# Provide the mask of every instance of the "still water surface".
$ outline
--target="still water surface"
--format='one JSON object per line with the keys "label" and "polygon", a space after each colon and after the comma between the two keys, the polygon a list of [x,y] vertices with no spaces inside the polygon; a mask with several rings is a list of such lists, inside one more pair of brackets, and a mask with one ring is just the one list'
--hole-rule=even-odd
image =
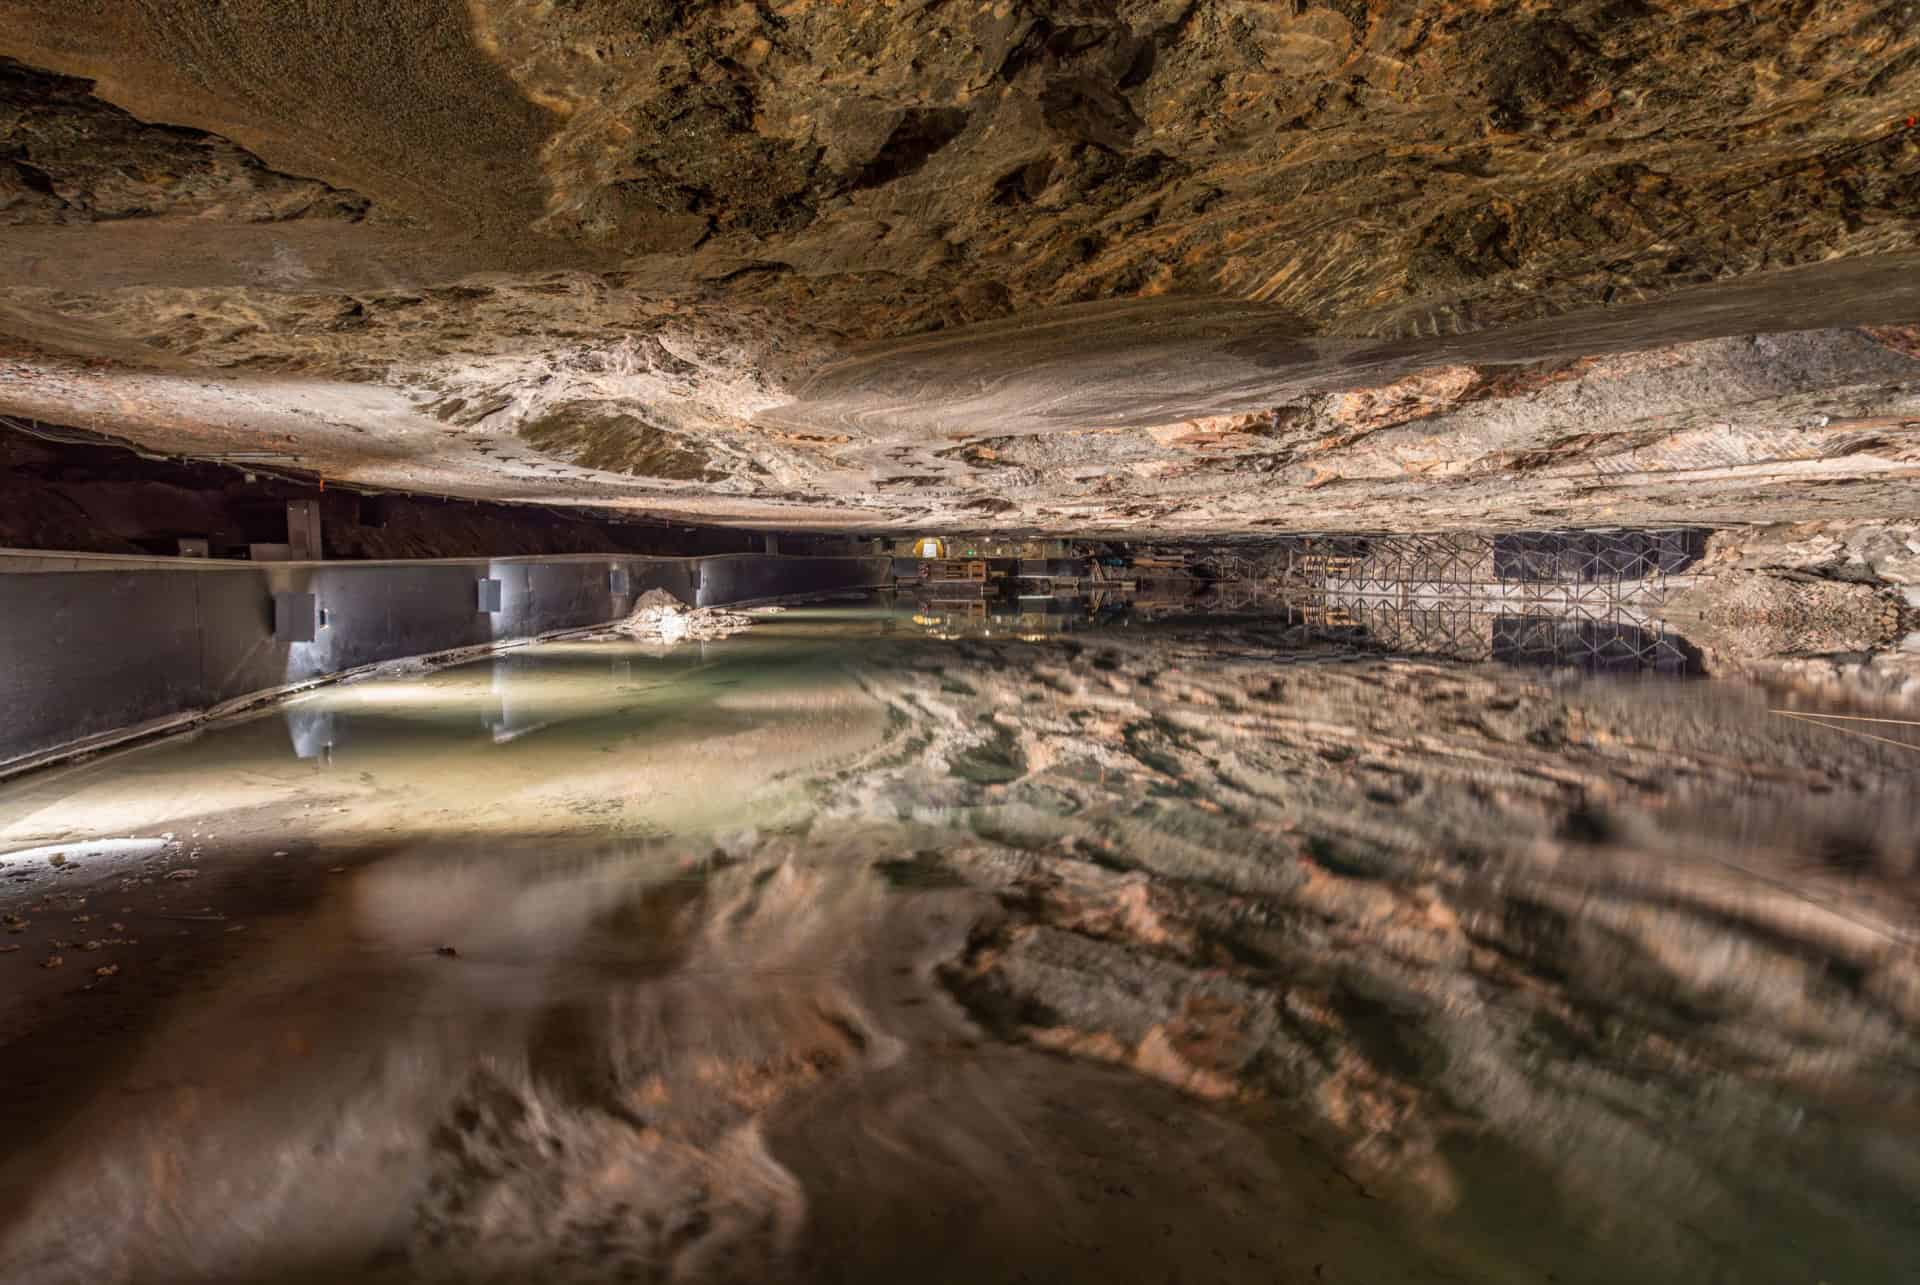
{"label": "still water surface", "polygon": [[1894,1281],[1920,1274],[1920,956],[1916,952],[1920,750],[1773,713],[1778,697],[1718,682],[1353,655],[1250,621],[1162,622],[1022,640],[961,637],[904,607],[791,610],[732,640],[673,648],[558,642],[431,674],[391,675],[326,689],[263,715],[0,788],[1,978],[0,1263],[9,1282],[300,1280]]}

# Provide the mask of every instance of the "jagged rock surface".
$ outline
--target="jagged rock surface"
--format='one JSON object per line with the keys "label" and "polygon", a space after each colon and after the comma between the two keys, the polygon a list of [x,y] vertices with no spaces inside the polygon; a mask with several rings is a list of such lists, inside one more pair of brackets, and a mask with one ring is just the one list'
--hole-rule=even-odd
{"label": "jagged rock surface", "polygon": [[1884,714],[1920,708],[1920,527],[1910,522],[1817,522],[1775,525],[1747,531],[1718,533],[1710,539],[1705,558],[1692,569],[1694,584],[1670,597],[1657,612],[1704,651],[1709,671],[1721,677],[1742,678],[1812,700],[1809,709],[1860,706]]}
{"label": "jagged rock surface", "polygon": [[[207,451],[227,438],[279,434],[318,472],[465,494],[639,504],[709,517],[880,525],[928,521],[1207,529],[1192,501],[1250,489],[1184,440],[1250,414],[1280,429],[1377,416],[1338,403],[1404,401],[1406,379],[1510,403],[1564,377],[1508,368],[1639,348],[1645,369],[1702,361],[1676,342],[1807,326],[1911,321],[1920,175],[1920,25],[1910,0],[1782,0],[1757,7],[1646,0],[1436,7],[1389,0],[1206,5],[1184,0],[965,0],[937,5],[637,3],[343,4],[332,23],[296,29],[268,3],[68,6],[48,0],[5,0],[5,111],[1,405],[58,421],[86,420],[167,449]],[[1883,369],[1870,390],[1843,373],[1709,406],[1752,462],[1795,462],[1802,415],[1912,422],[1912,375]],[[1575,503],[1533,506],[1596,522],[1679,501],[1640,493],[1603,461],[1647,427],[1605,405],[1500,448],[1602,474]],[[1316,485],[1373,477],[1366,453],[1260,480],[1261,512],[1226,519],[1400,526],[1419,520],[1400,495],[1341,505]],[[1858,511],[1883,511],[1911,464],[1898,441],[1819,450]],[[969,456],[1024,434],[1092,460],[1045,468],[1029,496]],[[1036,366],[1026,325],[1052,325],[1088,356]],[[1416,481],[1483,468],[1481,454],[1440,441]],[[1110,314],[1047,310],[1135,300],[1136,321]],[[1723,511],[1754,512],[1770,496],[1734,488]]]}

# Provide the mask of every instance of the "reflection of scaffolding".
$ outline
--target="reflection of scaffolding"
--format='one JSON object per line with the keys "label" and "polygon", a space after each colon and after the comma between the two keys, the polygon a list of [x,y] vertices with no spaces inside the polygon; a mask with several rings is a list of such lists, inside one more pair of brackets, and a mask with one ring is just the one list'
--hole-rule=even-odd
{"label": "reflection of scaffolding", "polygon": [[1232,614],[1269,614],[1286,606],[1271,583],[1254,579],[1230,579],[1214,582],[1207,586],[1204,600],[1197,605],[1209,613]]}
{"label": "reflection of scaffolding", "polygon": [[[1266,604],[1288,606],[1314,635],[1403,654],[1441,655],[1466,660],[1573,666],[1596,671],[1698,672],[1698,655],[1666,631],[1653,612],[1663,604],[1671,575],[1683,571],[1704,552],[1705,532],[1696,528],[1646,531],[1485,534],[1299,536],[1223,554],[1220,569],[1228,581],[1267,589]],[[1262,594],[1236,594],[1221,584],[1217,598],[1253,601]]]}
{"label": "reflection of scaffolding", "polygon": [[1628,581],[1654,579],[1683,571],[1704,554],[1707,531],[1699,527],[1652,530],[1603,532],[1540,532],[1505,534],[1493,539],[1495,572],[1501,579],[1528,581]]}
{"label": "reflection of scaffolding", "polygon": [[916,577],[901,584],[917,605],[914,622],[941,636],[1043,637],[1101,621],[1219,614],[1282,619],[1318,657],[1363,651],[1576,667],[1598,672],[1698,673],[1698,653],[1667,631],[1658,616],[1670,586],[1705,552],[1705,529],[1672,528],[1640,531],[1299,535],[1246,544],[1086,558],[1023,558],[1011,572],[978,559],[923,559]]}
{"label": "reflection of scaffolding", "polygon": [[1573,666],[1592,673],[1623,673],[1652,672],[1679,675],[1700,673],[1700,657],[1696,651],[1678,637],[1656,626],[1651,628],[1620,622],[1572,621],[1560,616],[1540,617],[1505,615],[1495,618],[1491,659],[1523,665]]}

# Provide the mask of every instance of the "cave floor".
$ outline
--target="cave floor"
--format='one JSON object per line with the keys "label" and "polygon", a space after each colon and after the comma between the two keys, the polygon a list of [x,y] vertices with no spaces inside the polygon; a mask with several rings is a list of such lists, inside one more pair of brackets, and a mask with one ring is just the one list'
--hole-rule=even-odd
{"label": "cave floor", "polygon": [[1031,638],[961,637],[909,605],[795,607],[720,643],[555,642],[436,672],[391,671],[201,731],[0,786],[0,965],[1,1255],[16,1282],[231,1280],[1249,1280],[1869,1281],[1920,1270],[1915,842],[1920,839],[1920,729],[1883,725],[1883,740],[1775,712],[1770,693],[1746,683],[1358,654],[1248,619],[1139,621]]}

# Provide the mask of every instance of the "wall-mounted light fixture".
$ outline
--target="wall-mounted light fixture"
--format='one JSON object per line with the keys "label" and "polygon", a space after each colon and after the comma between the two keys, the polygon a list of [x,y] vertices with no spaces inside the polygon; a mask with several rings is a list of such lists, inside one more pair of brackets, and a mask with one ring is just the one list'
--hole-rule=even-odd
{"label": "wall-mounted light fixture", "polygon": [[477,581],[477,611],[484,614],[496,613],[502,610],[503,594],[503,581],[496,579],[484,578]]}

